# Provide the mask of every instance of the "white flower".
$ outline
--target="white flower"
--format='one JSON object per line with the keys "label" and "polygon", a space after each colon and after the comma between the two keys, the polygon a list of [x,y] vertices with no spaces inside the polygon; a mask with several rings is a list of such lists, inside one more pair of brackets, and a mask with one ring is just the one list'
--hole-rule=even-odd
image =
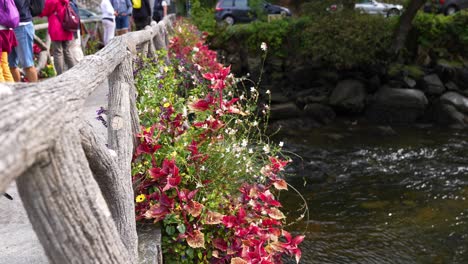
{"label": "white flower", "polygon": [[264,42],[262,42],[260,46],[260,47],[262,51],[266,51],[267,49],[267,44]]}
{"label": "white flower", "polygon": [[268,90],[267,89],[266,94],[271,94],[270,90]]}
{"label": "white flower", "polygon": [[245,139],[243,139],[241,145],[243,146],[241,147],[246,147],[248,143],[249,142]]}
{"label": "white flower", "polygon": [[279,142],[279,146],[282,147],[283,147],[284,143],[285,142],[280,141],[282,142]]}
{"label": "white flower", "polygon": [[194,47],[193,50],[194,52],[198,52],[199,50],[199,48],[198,47]]}
{"label": "white flower", "polygon": [[270,151],[270,149],[269,145],[265,145],[263,148],[263,150],[267,155]]}
{"label": "white flower", "polygon": [[168,101],[166,100],[168,99],[164,97],[162,100],[164,102]]}
{"label": "white flower", "polygon": [[243,100],[244,99],[244,95],[242,94],[239,98],[239,100]]}
{"label": "white flower", "polygon": [[253,149],[251,148],[249,148],[248,153],[251,154],[253,153]]}
{"label": "white flower", "polygon": [[256,89],[253,87],[251,87],[250,90],[252,93],[256,92]]}
{"label": "white flower", "polygon": [[182,72],[184,71],[184,67],[180,65],[179,64],[178,69],[181,73]]}
{"label": "white flower", "polygon": [[255,120],[252,124],[252,126],[256,127],[257,125],[258,127],[258,122],[256,121]]}

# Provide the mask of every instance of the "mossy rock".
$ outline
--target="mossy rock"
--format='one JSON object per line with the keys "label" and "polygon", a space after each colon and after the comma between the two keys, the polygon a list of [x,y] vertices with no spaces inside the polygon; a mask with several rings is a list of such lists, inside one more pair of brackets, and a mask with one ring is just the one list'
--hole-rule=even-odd
{"label": "mossy rock", "polygon": [[388,67],[387,74],[391,77],[399,77],[402,73],[406,73],[406,76],[410,77],[416,80],[421,79],[424,75],[425,74],[421,67],[417,65],[406,65],[396,63],[392,64]]}

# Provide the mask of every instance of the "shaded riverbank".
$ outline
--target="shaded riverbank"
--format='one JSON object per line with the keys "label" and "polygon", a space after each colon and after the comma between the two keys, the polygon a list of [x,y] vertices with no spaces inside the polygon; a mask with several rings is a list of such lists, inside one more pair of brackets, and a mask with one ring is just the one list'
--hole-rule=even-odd
{"label": "shaded riverbank", "polygon": [[[338,122],[332,126],[306,131],[296,131],[275,137],[285,142],[287,149],[301,156],[303,160],[293,157],[295,165],[287,171],[293,175],[288,181],[302,192],[307,200],[310,211],[310,219],[294,226],[298,232],[306,232],[307,237],[303,247],[303,263],[468,263],[468,131],[413,127],[392,128],[393,133],[382,133],[383,128]],[[282,195],[283,205],[289,209],[296,208],[301,199],[291,193]],[[290,218],[297,217],[300,213],[290,212]]]}

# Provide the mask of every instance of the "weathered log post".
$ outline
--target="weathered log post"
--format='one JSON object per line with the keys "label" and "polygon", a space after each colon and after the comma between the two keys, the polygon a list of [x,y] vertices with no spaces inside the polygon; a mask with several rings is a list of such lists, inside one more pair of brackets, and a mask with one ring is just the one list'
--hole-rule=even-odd
{"label": "weathered log post", "polygon": [[116,223],[122,240],[132,256],[137,257],[138,253],[138,239],[136,231],[136,223],[134,209],[134,193],[132,188],[131,169],[131,161],[133,156],[134,144],[133,138],[136,136],[132,131],[131,108],[137,107],[131,104],[131,98],[130,94],[134,85],[132,55],[128,52],[127,56],[123,61],[110,76],[109,81],[109,95],[108,118],[109,122],[108,131],[108,140],[109,148],[115,151],[117,155],[117,165],[120,171],[117,175],[120,176],[114,180],[123,183],[127,188],[124,193],[114,193],[112,199],[116,199],[115,195],[119,195],[121,200],[126,202],[121,210],[116,210]]}
{"label": "weathered log post", "polygon": [[51,263],[61,264],[66,263],[131,263],[128,255],[119,237],[107,205],[102,196],[98,186],[93,177],[80,144],[78,133],[76,129],[76,124],[71,123],[63,128],[63,133],[53,146],[46,151],[39,162],[34,165],[17,180],[18,188],[29,218],[40,240]]}

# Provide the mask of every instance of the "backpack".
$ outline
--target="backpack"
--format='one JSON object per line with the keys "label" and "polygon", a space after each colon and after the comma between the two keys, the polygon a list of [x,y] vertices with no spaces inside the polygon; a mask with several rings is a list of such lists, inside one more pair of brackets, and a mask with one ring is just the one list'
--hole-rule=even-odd
{"label": "backpack", "polygon": [[140,9],[142,5],[142,0],[132,0],[132,7],[135,9]]}
{"label": "backpack", "polygon": [[0,0],[0,25],[4,26],[8,28],[14,28],[18,26],[20,18],[18,10],[14,2],[14,0]]}
{"label": "backpack", "polygon": [[70,3],[66,4],[65,3],[63,18],[61,22],[62,22],[62,26],[65,31],[76,32],[77,32],[80,25],[80,21],[79,17],[73,9]]}
{"label": "backpack", "polygon": [[30,0],[30,10],[31,14],[33,17],[37,16],[41,14],[44,8],[45,4],[45,0]]}

